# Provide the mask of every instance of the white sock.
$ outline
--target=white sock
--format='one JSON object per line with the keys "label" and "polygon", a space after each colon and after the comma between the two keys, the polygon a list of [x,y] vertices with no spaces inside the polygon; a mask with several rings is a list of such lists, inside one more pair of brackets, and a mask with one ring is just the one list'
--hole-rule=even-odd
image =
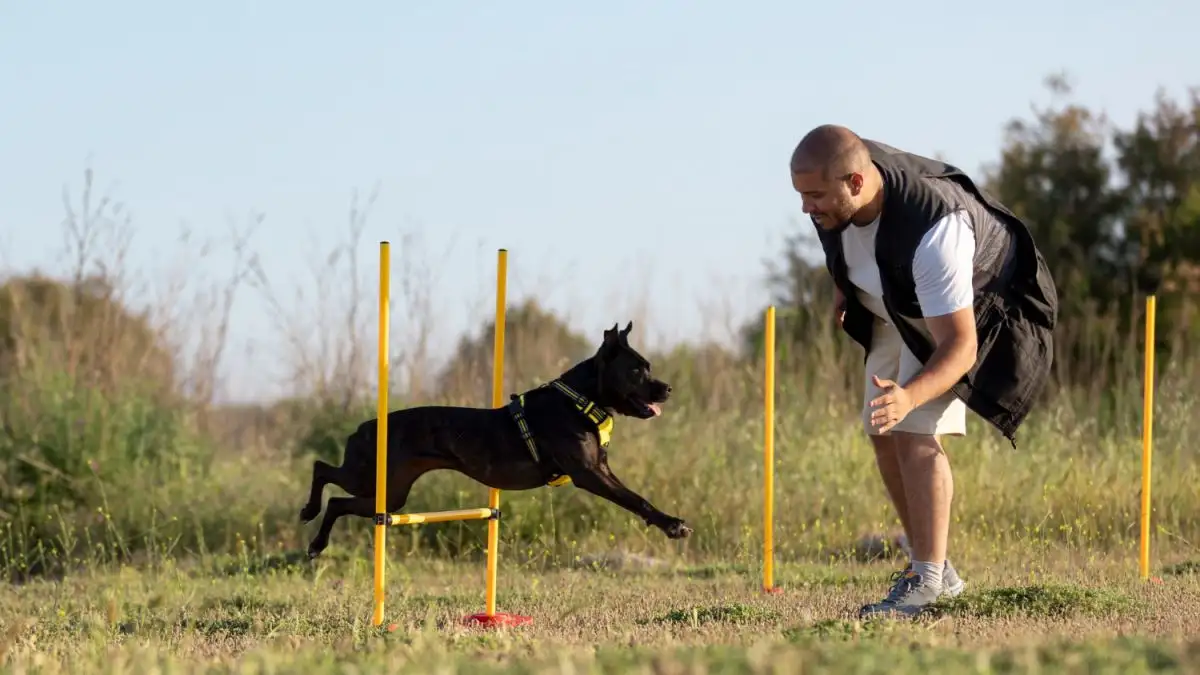
{"label": "white sock", "polygon": [[920,575],[924,584],[934,587],[940,587],[942,584],[942,576],[944,563],[934,563],[917,561],[913,561],[912,565],[914,572]]}
{"label": "white sock", "polygon": [[[907,562],[910,568],[917,563],[911,553],[909,553],[907,557]],[[950,566],[951,564],[948,558],[944,560],[942,569],[944,574]]]}

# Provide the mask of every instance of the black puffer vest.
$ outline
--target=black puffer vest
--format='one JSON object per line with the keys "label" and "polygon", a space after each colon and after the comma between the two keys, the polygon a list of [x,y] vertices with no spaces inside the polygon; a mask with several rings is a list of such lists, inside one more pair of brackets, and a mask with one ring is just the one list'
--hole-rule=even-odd
{"label": "black puffer vest", "polygon": [[[949,164],[904,152],[877,142],[865,141],[882,175],[885,195],[876,241],[876,253],[887,312],[911,352],[925,364],[936,346],[901,317],[921,318],[912,271],[913,256],[922,238],[937,221],[954,211],[966,210],[975,224],[977,243],[974,310],[978,341],[976,365],[951,389],[970,409],[994,426],[1016,447],[1015,434],[1048,379],[1054,355],[1053,332],[1057,322],[1058,300],[1054,282],[1029,230],[1019,218],[976,185],[964,172]],[[856,291],[849,281],[839,232],[826,232],[814,223],[824,250],[827,268],[845,299],[843,330],[866,349],[870,348],[874,315],[858,301]]]}

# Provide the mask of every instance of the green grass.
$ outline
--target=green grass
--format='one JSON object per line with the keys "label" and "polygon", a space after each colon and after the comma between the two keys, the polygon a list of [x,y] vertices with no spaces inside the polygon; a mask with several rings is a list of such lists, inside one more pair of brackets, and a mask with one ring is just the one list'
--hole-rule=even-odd
{"label": "green grass", "polygon": [[988,617],[1035,616],[1056,617],[1080,614],[1102,616],[1126,610],[1135,604],[1129,596],[1106,589],[1093,589],[1070,586],[1038,584],[1020,587],[995,588],[942,601],[936,609],[940,613],[968,616]]}
{"label": "green grass", "polygon": [[[65,430],[59,443],[71,449],[57,455],[71,470],[72,500],[29,499],[0,506],[0,569],[14,579],[103,562],[216,554],[263,554],[302,550],[316,525],[300,525],[297,514],[307,495],[311,461],[267,448],[233,451],[197,441],[193,432],[179,429],[155,441],[160,445],[186,441],[186,453],[132,461],[106,446],[128,444],[143,424],[108,422],[115,436],[76,438],[49,413],[36,418],[38,426]],[[647,422],[619,420],[610,451],[611,466],[624,482],[664,511],[684,518],[696,531],[689,540],[669,543],[631,514],[571,486],[502,494],[502,542],[509,556],[563,566],[614,548],[702,565],[755,566],[761,545],[762,479],[761,414],[753,371],[738,394],[710,409],[682,394],[662,418]],[[1037,413],[1025,427],[1017,450],[972,416],[969,436],[946,443],[954,472],[953,551],[958,555],[1000,555],[1016,545],[1033,554],[1066,552],[1086,562],[1094,556],[1136,554],[1140,482],[1140,439],[1078,419],[1063,405]],[[782,381],[776,435],[776,551],[781,559],[826,561],[852,557],[855,544],[866,534],[897,530],[897,523],[877,475],[869,443],[855,430],[856,414],[846,405],[814,408],[815,394]],[[1195,396],[1183,379],[1164,378],[1157,398],[1165,410],[1182,412],[1158,416],[1154,462],[1153,517],[1155,550],[1200,541],[1200,466],[1190,439],[1200,436],[1200,418],[1190,414]],[[397,531],[392,540],[397,550],[457,557],[482,555],[485,528],[476,523],[444,523]],[[407,512],[474,507],[486,504],[487,489],[456,473],[434,472],[415,484]],[[367,521],[345,518],[333,532],[332,549],[347,547],[370,531]],[[25,466],[26,448],[12,447],[12,466]],[[88,465],[91,456],[113,457],[110,464]],[[140,408],[129,412],[143,418],[151,414]],[[113,417],[128,408],[111,406]]]}
{"label": "green grass", "polygon": [[[1104,561],[1090,569],[1071,569],[1069,558],[1056,558],[1042,574],[1027,575],[1020,566],[963,565],[969,591],[940,616],[913,621],[856,621],[853,609],[884,592],[888,565],[784,565],[779,571],[784,594],[759,594],[756,575],[730,570],[700,578],[670,568],[616,572],[582,568],[553,570],[509,563],[500,570],[498,610],[533,616],[533,625],[501,630],[464,627],[461,619],[483,609],[481,565],[394,556],[389,565],[385,627],[370,627],[372,569],[363,559],[333,559],[311,564],[267,565],[231,574],[226,561],[164,561],[155,572],[130,568],[96,569],[55,582],[40,580],[17,586],[0,599],[0,660],[5,672],[332,673],[359,672],[413,673],[680,672],[776,673],[780,672],[965,672],[1076,672],[1155,672],[1200,667],[1200,579],[1182,576],[1154,585],[1133,580],[1124,561]],[[805,583],[845,576],[851,583]]]}
{"label": "green grass", "polygon": [[[860,563],[855,548],[863,534],[897,530],[866,441],[854,431],[854,411],[842,402],[818,407],[816,393],[782,381],[777,434],[775,542],[779,596],[757,593],[761,564],[761,426],[754,373],[747,371],[737,394],[706,405],[685,393],[651,423],[618,422],[610,462],[621,479],[666,511],[684,517],[696,530],[690,539],[673,542],[617,507],[572,487],[502,494],[500,609],[534,616],[534,626],[498,633],[466,629],[459,620],[483,609],[485,524],[476,521],[389,529],[388,633],[370,627],[371,528],[367,520],[342,519],[324,556],[312,563],[302,553],[315,527],[297,522],[309,482],[309,459],[262,445],[233,452],[206,439],[170,407],[158,413],[155,401],[103,407],[105,432],[83,434],[65,420],[81,403],[20,418],[27,438],[54,439],[57,461],[86,463],[67,471],[26,474],[57,487],[62,502],[39,500],[35,491],[0,515],[0,568],[13,583],[0,600],[0,666],[11,672],[471,673],[476,672],[1031,672],[1157,672],[1200,668],[1200,575],[1195,574],[1200,527],[1200,471],[1190,441],[1200,429],[1191,414],[1195,396],[1183,379],[1165,379],[1157,398],[1167,411],[1156,430],[1153,549],[1156,583],[1137,582],[1138,437],[1095,424],[1062,402],[1032,417],[1016,451],[972,418],[971,436],[946,444],[956,476],[950,555],[969,583],[969,592],[917,623],[859,623],[853,610],[883,594],[895,560]],[[483,505],[487,490],[457,474],[441,472],[417,483],[408,512]],[[143,429],[156,429],[157,444],[178,443],[186,452],[129,455],[122,447],[144,437]],[[86,465],[89,456],[108,457],[108,464]]]}

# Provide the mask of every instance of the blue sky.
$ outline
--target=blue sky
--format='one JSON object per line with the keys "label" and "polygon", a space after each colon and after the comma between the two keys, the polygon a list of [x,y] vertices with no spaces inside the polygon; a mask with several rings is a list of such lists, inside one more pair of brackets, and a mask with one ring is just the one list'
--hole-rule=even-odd
{"label": "blue sky", "polygon": [[[127,269],[157,275],[183,223],[198,235],[219,236],[255,211],[265,216],[251,243],[273,285],[312,286],[312,256],[345,239],[351,194],[380,189],[358,248],[366,284],[363,311],[373,312],[377,240],[416,235],[439,311],[434,341],[443,354],[457,336],[489,317],[496,248],[510,249],[510,299],[532,294],[592,335],[616,321],[646,316],[646,340],[659,343],[724,337],[730,325],[756,317],[766,299],[763,261],[776,255],[788,230],[807,226],[785,171],[795,140],[817,123],[836,122],[905,149],[944,156],[973,172],[996,158],[1004,122],[1048,101],[1042,78],[1065,69],[1076,86],[1076,98],[1126,125],[1161,87],[1177,97],[1200,79],[1192,29],[1200,23],[1200,6],[1187,2],[1117,3],[928,3],[642,2],[573,3],[357,2],[344,4],[305,2],[6,2],[0,11],[0,272],[60,271],[64,186],[78,196],[86,164],[95,168],[98,187],[128,205],[135,231]],[[286,350],[258,292],[245,289],[237,301],[222,398],[246,399],[279,394]],[[211,256],[195,275],[227,272],[229,259]]]}

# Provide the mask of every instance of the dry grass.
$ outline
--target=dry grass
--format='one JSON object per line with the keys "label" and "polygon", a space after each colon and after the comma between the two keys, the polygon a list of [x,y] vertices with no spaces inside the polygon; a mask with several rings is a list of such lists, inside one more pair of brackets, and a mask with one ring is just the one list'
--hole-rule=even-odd
{"label": "dry grass", "polygon": [[1048,672],[1126,672],[1200,667],[1200,576],[1166,576],[1160,585],[1131,582],[1127,561],[1107,561],[1079,570],[1064,556],[1032,566],[1017,556],[990,564],[976,560],[962,566],[969,592],[942,616],[914,622],[856,622],[852,610],[882,593],[889,568],[881,565],[787,565],[778,571],[783,595],[765,595],[757,592],[757,573],[666,565],[649,569],[614,571],[587,568],[533,569],[505,564],[500,573],[499,609],[534,617],[532,626],[493,630],[463,627],[461,619],[482,610],[482,565],[394,558],[389,569],[386,630],[370,628],[371,570],[365,560],[337,560],[249,574],[216,561],[183,563],[154,574],[132,570],[94,571],[58,583],[36,582],[20,586],[0,600],[0,634],[8,672],[375,672],[404,673],[541,672],[807,672],[959,672],[1026,671],[1036,661]]}

